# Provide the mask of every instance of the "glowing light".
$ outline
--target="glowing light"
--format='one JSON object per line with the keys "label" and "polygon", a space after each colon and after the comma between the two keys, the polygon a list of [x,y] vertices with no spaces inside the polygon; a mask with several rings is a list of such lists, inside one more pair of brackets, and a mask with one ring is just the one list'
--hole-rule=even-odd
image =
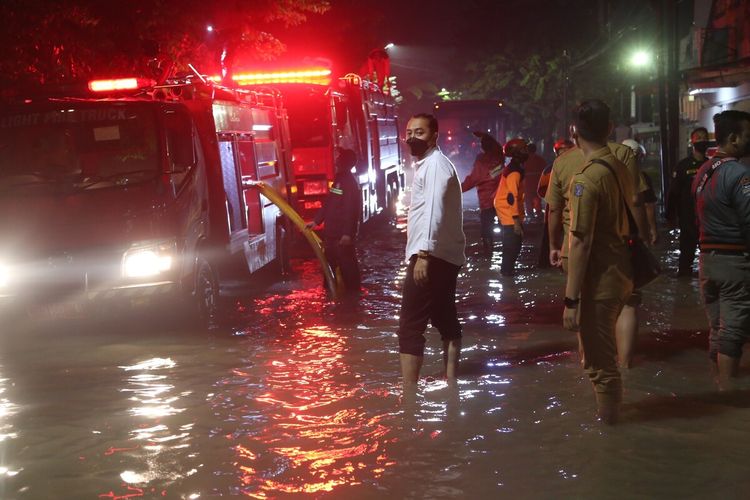
{"label": "glowing light", "polygon": [[214,31],[214,27],[212,25],[208,25],[206,29],[207,29],[208,32],[212,32]]}
{"label": "glowing light", "polygon": [[273,125],[255,124],[251,127],[253,131],[267,131],[271,130],[272,126]]}
{"label": "glowing light", "polygon": [[311,68],[307,69],[272,72],[248,73],[239,73],[232,76],[232,79],[240,85],[274,84],[287,83],[304,83],[324,85],[330,84],[331,80],[331,70],[326,68]]}
{"label": "glowing light", "polygon": [[393,48],[396,45],[392,42],[385,45],[384,48],[386,50]]}
{"label": "glowing light", "polygon": [[638,50],[632,54],[630,60],[630,64],[635,67],[644,67],[651,64],[651,54],[644,50]]}
{"label": "glowing light", "polygon": [[156,83],[152,80],[136,78],[126,78],[122,79],[92,80],[88,82],[88,88],[93,92],[107,92],[127,90],[133,90],[152,86]]}
{"label": "glowing light", "polygon": [[160,256],[157,252],[150,250],[141,250],[125,256],[123,265],[125,277],[132,278],[136,278],[152,276],[156,275],[171,268],[172,260],[171,256]]}

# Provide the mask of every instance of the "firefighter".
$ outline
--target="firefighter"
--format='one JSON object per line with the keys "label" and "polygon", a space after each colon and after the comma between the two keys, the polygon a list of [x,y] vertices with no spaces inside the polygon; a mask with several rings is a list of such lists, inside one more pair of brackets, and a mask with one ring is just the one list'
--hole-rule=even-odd
{"label": "firefighter", "polygon": [[480,210],[481,232],[482,243],[485,256],[492,257],[494,242],[494,225],[496,214],[494,206],[494,198],[500,181],[500,177],[504,164],[504,159],[501,145],[491,136],[482,132],[474,132],[474,135],[480,138],[482,152],[477,155],[471,172],[461,184],[462,193],[476,187]]}
{"label": "firefighter", "polygon": [[307,223],[309,228],[325,223],[323,230],[323,237],[326,257],[334,272],[339,268],[346,293],[357,294],[360,289],[360,273],[356,253],[355,240],[358,228],[360,199],[357,181],[351,171],[356,164],[356,155],[354,151],[341,148],[338,153],[335,163],[336,169],[336,175],[322,207],[317,213],[313,222]]}
{"label": "firefighter", "polygon": [[718,376],[719,388],[723,390],[732,389],[732,380],[738,375],[739,363],[744,345],[750,337],[750,167],[737,160],[750,154],[750,113],[737,110],[728,110],[714,116],[715,133],[719,151],[711,160],[704,163],[695,175],[691,191],[695,197],[699,228],[700,259],[699,264],[701,291],[709,322],[709,354],[716,365]]}
{"label": "firefighter", "polygon": [[504,155],[510,158],[510,162],[503,169],[500,182],[494,200],[494,206],[500,222],[502,231],[503,253],[501,272],[502,276],[513,276],[515,272],[515,264],[521,249],[523,237],[524,205],[524,178],[523,163],[528,157],[528,148],[526,142],[518,137],[507,142],[504,146]]}
{"label": "firefighter", "polygon": [[[537,262],[538,267],[542,268],[546,268],[550,267],[549,255],[548,212],[545,205],[544,218],[544,223],[543,232]],[[537,194],[542,200],[545,197],[551,176],[553,163],[551,163],[542,171],[537,188]],[[554,143],[553,150],[556,158],[575,147],[574,143],[568,139],[559,139]]]}
{"label": "firefighter", "polygon": [[677,276],[682,277],[690,277],[693,273],[693,263],[698,243],[698,230],[696,219],[694,200],[690,190],[696,173],[706,159],[706,153],[709,146],[709,139],[708,130],[703,127],[698,127],[691,132],[690,139],[692,147],[692,151],[690,155],[679,162],[673,171],[667,199],[667,218],[672,221],[676,219],[679,226],[679,260]]}
{"label": "firefighter", "polygon": [[547,164],[544,158],[540,155],[536,153],[537,148],[535,143],[531,142],[527,144],[528,152],[528,157],[524,164],[524,180],[525,190],[524,197],[526,208],[526,214],[530,216],[537,217],[542,214],[541,198],[536,191],[542,174]]}

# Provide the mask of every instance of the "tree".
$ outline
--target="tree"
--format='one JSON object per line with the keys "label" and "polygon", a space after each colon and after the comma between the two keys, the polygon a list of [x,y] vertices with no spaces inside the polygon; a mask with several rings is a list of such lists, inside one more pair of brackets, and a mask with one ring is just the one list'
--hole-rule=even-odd
{"label": "tree", "polygon": [[284,43],[273,35],[282,29],[302,24],[310,14],[321,14],[330,8],[328,0],[231,0],[220,2],[207,2],[203,0],[139,0],[102,2],[95,0],[77,0],[70,2],[50,0],[4,0],[0,5],[0,15],[5,22],[0,41],[4,51],[0,59],[0,68],[7,83],[58,83],[84,79],[93,75],[104,76],[187,70],[187,64],[192,63],[204,73],[219,71],[220,58],[230,63],[238,55],[251,60],[260,60],[276,56],[284,50]]}
{"label": "tree", "polygon": [[466,82],[461,86],[463,97],[467,99],[499,99],[503,104],[503,109],[510,114],[510,129],[523,136],[533,138],[551,138],[556,125],[560,120],[560,112],[563,102],[564,65],[566,61],[562,55],[548,55],[534,54],[526,58],[511,57],[502,53],[497,53],[479,62],[473,62],[468,65],[466,73]]}

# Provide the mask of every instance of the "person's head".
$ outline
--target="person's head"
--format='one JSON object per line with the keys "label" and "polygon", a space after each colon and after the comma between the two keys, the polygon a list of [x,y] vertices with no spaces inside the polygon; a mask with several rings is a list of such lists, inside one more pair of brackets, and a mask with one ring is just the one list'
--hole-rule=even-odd
{"label": "person's head", "polygon": [[510,158],[512,163],[522,163],[529,157],[527,144],[522,138],[513,138],[504,145],[503,151],[505,156]]}
{"label": "person's head", "polygon": [[622,144],[630,148],[633,152],[638,163],[642,162],[645,159],[646,153],[645,147],[633,139],[626,139],[622,141]]}
{"label": "person's head", "polygon": [[610,110],[607,104],[597,98],[581,102],[575,109],[573,114],[574,138],[577,141],[581,139],[587,142],[595,144],[606,144],[607,140],[612,128],[612,124],[610,120]]}
{"label": "person's head", "polygon": [[406,143],[410,149],[411,154],[419,158],[423,156],[428,150],[436,145],[438,136],[438,121],[432,114],[420,113],[412,116],[407,123],[406,132]]}
{"label": "person's head", "polygon": [[717,114],[713,116],[715,135],[719,150],[727,154],[738,157],[743,157],[750,154],[750,113],[737,110],[728,110]]}
{"label": "person's head", "polygon": [[338,154],[335,160],[335,163],[337,172],[344,172],[351,171],[352,168],[356,166],[356,160],[357,162],[356,154],[353,150],[345,148],[338,149]]}
{"label": "person's head", "polygon": [[553,147],[554,152],[556,157],[560,156],[560,155],[576,146],[574,144],[571,140],[561,138],[556,141]]}
{"label": "person's head", "polygon": [[690,141],[694,152],[701,156],[705,156],[706,151],[708,150],[709,144],[709,135],[708,130],[704,127],[698,127],[693,129],[690,135]]}
{"label": "person's head", "polygon": [[536,153],[537,149],[537,147],[535,143],[533,142],[529,142],[527,145],[527,149],[529,154],[534,153]]}
{"label": "person's head", "polygon": [[480,146],[482,151],[486,154],[493,157],[498,157],[502,156],[502,147],[495,138],[488,134],[483,132],[476,131],[472,134],[480,139]]}

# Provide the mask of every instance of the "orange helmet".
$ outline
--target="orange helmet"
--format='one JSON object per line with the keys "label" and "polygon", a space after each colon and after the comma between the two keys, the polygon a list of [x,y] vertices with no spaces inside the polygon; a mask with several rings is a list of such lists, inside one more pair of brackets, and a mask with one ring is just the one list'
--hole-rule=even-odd
{"label": "orange helmet", "polygon": [[562,138],[557,140],[554,144],[553,149],[556,155],[560,154],[562,150],[572,149],[575,145],[571,140]]}
{"label": "orange helmet", "polygon": [[503,150],[506,157],[514,158],[518,158],[522,161],[528,157],[528,147],[527,142],[520,138],[514,138],[507,142],[504,146]]}

